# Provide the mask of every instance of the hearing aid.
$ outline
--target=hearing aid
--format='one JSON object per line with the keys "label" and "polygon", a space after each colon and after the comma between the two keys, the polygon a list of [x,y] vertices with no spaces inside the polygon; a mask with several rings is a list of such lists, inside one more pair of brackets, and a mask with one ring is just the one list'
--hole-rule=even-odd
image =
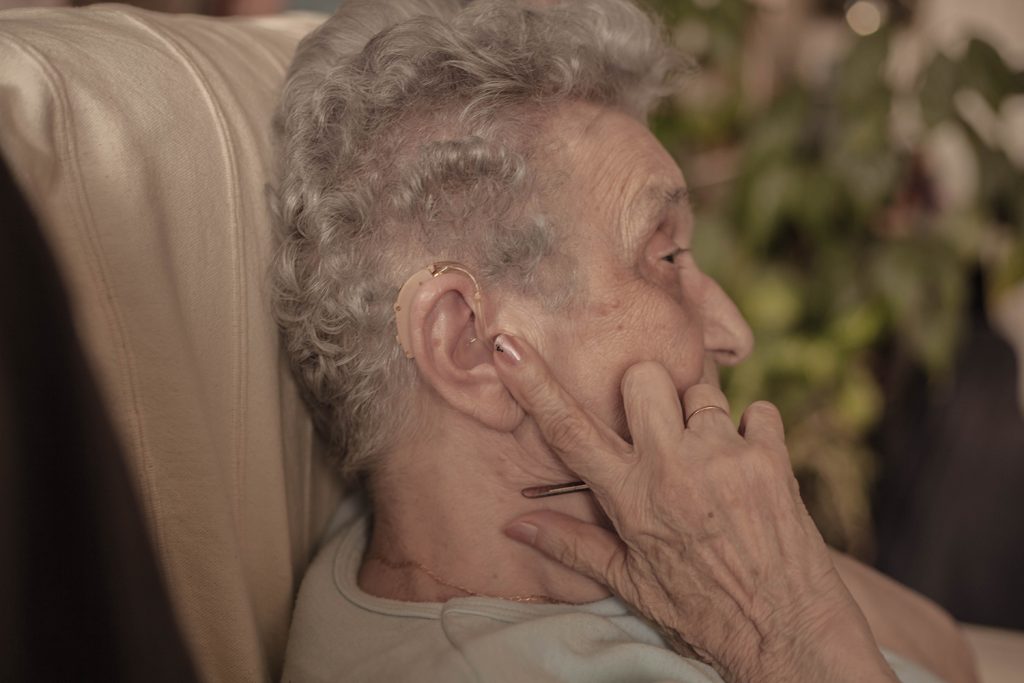
{"label": "hearing aid", "polygon": [[[474,312],[482,330],[486,329],[482,305],[482,295],[478,282],[472,273],[464,266],[456,262],[437,262],[414,273],[401,288],[394,307],[397,331],[396,338],[408,359],[414,358],[408,319],[412,301],[418,288],[435,277],[450,271],[458,271],[465,274],[474,284]],[[573,481],[564,483],[533,486],[523,489],[520,494],[527,498],[541,498],[579,492],[589,491],[590,487],[582,481]],[[471,341],[476,341],[475,336]]]}
{"label": "hearing aid", "polygon": [[[399,291],[394,308],[397,332],[396,339],[410,360],[414,357],[409,326],[409,315],[413,298],[419,287],[434,278],[447,272],[456,271],[463,273],[471,280],[474,286],[474,313],[481,329],[485,329],[486,325],[483,314],[481,289],[475,277],[466,267],[459,263],[449,261],[435,262],[429,266],[418,271],[409,278]],[[475,336],[471,341],[477,341]]]}

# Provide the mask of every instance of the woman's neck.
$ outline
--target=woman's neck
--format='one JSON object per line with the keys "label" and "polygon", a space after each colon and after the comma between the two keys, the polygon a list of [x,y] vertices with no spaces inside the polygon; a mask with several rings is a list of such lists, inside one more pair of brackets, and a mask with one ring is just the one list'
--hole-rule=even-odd
{"label": "woman's neck", "polygon": [[420,602],[442,602],[450,598],[477,595],[515,599],[522,602],[589,602],[608,596],[607,589],[505,536],[502,529],[518,516],[539,509],[551,509],[595,523],[604,518],[589,492],[540,499],[525,499],[519,491],[529,486],[572,480],[573,476],[560,467],[529,425],[512,434],[477,433],[471,428],[436,430],[452,437],[433,437],[389,453],[383,472],[376,476],[372,485],[373,529],[359,577],[359,586],[370,594],[393,599]]}

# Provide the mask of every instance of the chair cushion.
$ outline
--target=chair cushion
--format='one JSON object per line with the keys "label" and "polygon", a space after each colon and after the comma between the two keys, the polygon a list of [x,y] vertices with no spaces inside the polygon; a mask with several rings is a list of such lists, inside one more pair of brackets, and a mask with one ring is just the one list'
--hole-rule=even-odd
{"label": "chair cushion", "polygon": [[268,312],[265,269],[273,245],[264,192],[270,163],[269,122],[284,72],[299,39],[324,17],[306,14],[240,19],[158,14],[115,4],[79,9],[26,9],[0,12],[0,147],[45,229],[73,301],[76,325],[124,445],[182,629],[205,679],[258,681],[279,675],[294,592],[322,528],[339,497],[337,483],[323,463],[311,423],[280,354],[276,329]]}

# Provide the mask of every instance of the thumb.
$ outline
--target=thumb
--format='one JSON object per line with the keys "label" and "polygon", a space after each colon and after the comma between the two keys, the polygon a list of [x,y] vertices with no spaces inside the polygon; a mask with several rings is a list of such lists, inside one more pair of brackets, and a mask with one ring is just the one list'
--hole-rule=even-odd
{"label": "thumb", "polygon": [[552,559],[606,586],[614,591],[625,560],[625,546],[616,534],[598,526],[561,513],[550,511],[539,511],[517,519],[503,530],[511,538],[531,546]]}

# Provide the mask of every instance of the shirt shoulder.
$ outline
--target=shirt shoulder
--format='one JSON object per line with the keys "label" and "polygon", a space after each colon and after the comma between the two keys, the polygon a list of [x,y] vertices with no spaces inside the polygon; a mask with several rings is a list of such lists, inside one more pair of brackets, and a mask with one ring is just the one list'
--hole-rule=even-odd
{"label": "shirt shoulder", "polygon": [[[652,626],[631,614],[624,604],[613,599],[577,606],[524,604],[489,598],[461,598],[442,603],[416,603],[384,599],[364,593],[357,585],[358,572],[366,546],[368,521],[363,514],[351,519],[321,548],[303,579],[294,612],[282,679],[288,683],[402,681],[601,683],[637,682],[722,683],[722,679],[706,664],[679,656],[668,648]],[[903,683],[942,683],[919,666],[888,652],[883,652]]]}
{"label": "shirt shoulder", "polygon": [[[395,604],[392,613],[368,610],[350,598],[336,575],[352,559],[345,554],[358,545],[360,529],[349,524],[327,542],[317,554],[302,581],[293,615],[286,651],[282,681],[289,683],[449,680],[455,682],[477,680],[459,652],[451,647],[438,619],[439,611],[428,604],[382,601]],[[363,552],[360,545],[358,552],[357,563]]]}
{"label": "shirt shoulder", "polygon": [[529,605],[488,598],[455,599],[444,603],[411,603],[380,598],[363,593],[357,585],[358,568],[365,550],[367,521],[357,516],[322,546],[303,579],[295,607],[282,680],[292,683],[323,681],[444,681],[590,683],[676,681],[682,683],[722,683],[711,668],[668,651],[655,631],[632,616],[618,601],[604,601],[587,606]]}

